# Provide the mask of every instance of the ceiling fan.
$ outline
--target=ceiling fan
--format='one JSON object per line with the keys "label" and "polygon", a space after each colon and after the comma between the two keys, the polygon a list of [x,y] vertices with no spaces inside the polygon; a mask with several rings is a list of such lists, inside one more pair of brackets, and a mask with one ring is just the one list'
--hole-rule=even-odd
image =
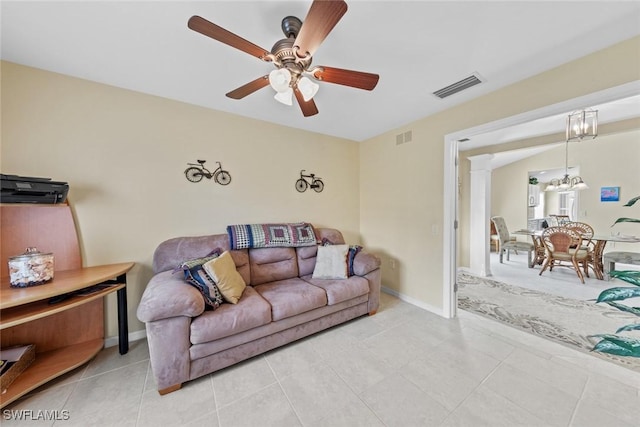
{"label": "ceiling fan", "polygon": [[304,22],[293,16],[287,16],[282,20],[281,27],[286,37],[276,42],[270,52],[199,16],[192,16],[188,22],[188,28],[256,57],[264,62],[272,62],[277,68],[273,71],[231,91],[225,96],[235,99],[241,99],[269,85],[276,90],[275,100],[291,106],[294,95],[305,117],[317,114],[318,110],[313,99],[319,87],[309,77],[318,81],[343,85],[366,90],[374,90],[380,77],[376,74],[324,66],[311,66],[312,56],[347,10],[347,5],[344,1],[322,0],[314,0],[308,12]]}

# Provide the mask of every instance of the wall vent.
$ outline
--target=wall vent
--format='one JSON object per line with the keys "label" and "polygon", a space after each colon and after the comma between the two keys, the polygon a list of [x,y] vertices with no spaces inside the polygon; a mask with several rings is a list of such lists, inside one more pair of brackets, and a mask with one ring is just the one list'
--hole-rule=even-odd
{"label": "wall vent", "polygon": [[474,74],[457,82],[436,91],[432,93],[438,97],[442,99],[483,82],[482,81],[477,73]]}
{"label": "wall vent", "polygon": [[411,130],[396,135],[396,145],[400,145],[404,143],[411,142],[412,140],[412,132]]}

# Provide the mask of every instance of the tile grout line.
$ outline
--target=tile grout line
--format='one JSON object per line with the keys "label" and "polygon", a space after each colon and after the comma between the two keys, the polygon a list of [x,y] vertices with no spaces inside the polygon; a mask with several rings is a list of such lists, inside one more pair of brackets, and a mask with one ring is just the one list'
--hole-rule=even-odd
{"label": "tile grout line", "polygon": [[[268,358],[264,354],[263,357],[274,377],[277,383],[288,402],[296,417],[301,426],[305,426],[299,414],[289,396],[286,391],[282,385],[279,377],[269,362]],[[220,427],[224,427],[221,424]]]}

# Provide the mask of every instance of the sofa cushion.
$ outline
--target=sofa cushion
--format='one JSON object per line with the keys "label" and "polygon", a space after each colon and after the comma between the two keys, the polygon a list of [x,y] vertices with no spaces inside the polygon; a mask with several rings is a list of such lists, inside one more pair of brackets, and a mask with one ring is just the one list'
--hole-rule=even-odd
{"label": "sofa cushion", "polygon": [[259,248],[259,249],[249,249],[249,257],[251,272],[251,284],[255,286],[264,283],[268,283],[280,280],[298,277],[298,269],[295,248]]}
{"label": "sofa cushion", "polygon": [[328,305],[333,305],[364,295],[368,294],[370,290],[368,280],[362,277],[357,276],[353,276],[347,279],[315,279],[310,276],[304,276],[303,279],[309,283],[322,289],[326,292],[328,303]]}
{"label": "sofa cushion", "polygon": [[226,301],[236,305],[242,294],[246,285],[240,273],[236,270],[236,266],[229,252],[227,250],[218,257],[210,260],[201,266],[214,281]]}
{"label": "sofa cushion", "polygon": [[348,276],[348,258],[349,246],[345,244],[341,245],[318,246],[316,262],[312,277],[318,279],[346,279]]}
{"label": "sofa cushion", "polygon": [[276,321],[327,305],[327,299],[326,292],[322,289],[312,285],[301,279],[296,277],[296,278],[287,279],[263,284],[255,286],[255,290],[271,305],[271,312],[273,321]]}
{"label": "sofa cushion", "polygon": [[222,304],[216,311],[205,312],[192,320],[190,338],[192,344],[203,343],[239,333],[271,322],[271,305],[252,288],[248,286],[244,290],[243,294],[237,304]]}
{"label": "sofa cushion", "polygon": [[231,250],[229,251],[233,260],[237,270],[240,274],[247,285],[249,285],[251,276],[250,269],[249,258],[247,249],[240,250]]}
{"label": "sofa cushion", "polygon": [[318,245],[315,246],[305,247],[296,248],[296,253],[298,265],[299,273],[299,277],[312,274],[315,266]]}
{"label": "sofa cushion", "polygon": [[218,234],[220,235],[195,236],[172,238],[161,243],[156,249],[153,256],[153,272],[156,273],[172,269],[185,260],[206,256],[218,248],[222,252],[229,249],[228,238],[226,234]]}

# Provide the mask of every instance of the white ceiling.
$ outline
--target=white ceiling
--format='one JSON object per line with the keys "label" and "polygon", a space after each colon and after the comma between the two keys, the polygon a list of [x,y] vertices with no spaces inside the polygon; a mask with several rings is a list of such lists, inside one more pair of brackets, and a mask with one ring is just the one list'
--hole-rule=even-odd
{"label": "white ceiling", "polygon": [[[381,81],[372,92],[322,82],[315,100],[320,113],[305,119],[297,106],[287,107],[273,100],[273,90],[267,87],[241,100],[227,99],[225,93],[269,72],[273,66],[188,29],[187,21],[191,15],[199,15],[268,50],[281,37],[280,22],[288,14],[304,20],[311,1],[82,1],[3,1],[1,5],[1,56],[4,60],[279,124],[359,141],[375,136],[640,34],[640,2],[634,1],[512,1],[348,1],[348,11],[314,55],[314,64],[378,73]],[[443,100],[436,98],[432,92],[473,74],[481,75],[483,83]]]}

